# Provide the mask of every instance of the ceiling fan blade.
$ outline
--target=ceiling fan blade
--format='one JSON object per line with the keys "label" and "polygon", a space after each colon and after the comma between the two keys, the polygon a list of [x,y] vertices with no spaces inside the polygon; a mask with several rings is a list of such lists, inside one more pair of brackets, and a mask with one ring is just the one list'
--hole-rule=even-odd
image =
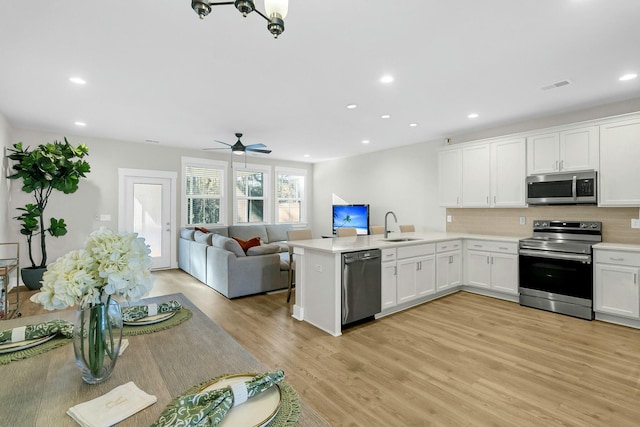
{"label": "ceiling fan blade", "polygon": [[218,148],[203,148],[202,150],[206,151],[219,150],[229,150],[229,148],[225,147],[222,147]]}
{"label": "ceiling fan blade", "polygon": [[247,151],[262,153],[268,154],[271,153],[272,150],[256,149],[251,149],[247,147],[246,150]]}
{"label": "ceiling fan blade", "polygon": [[231,147],[232,145],[222,141],[216,140],[214,141],[228,146]]}
{"label": "ceiling fan blade", "polygon": [[259,143],[257,144],[252,144],[245,146],[247,149],[252,148],[266,148],[266,145],[262,144],[263,143]]}

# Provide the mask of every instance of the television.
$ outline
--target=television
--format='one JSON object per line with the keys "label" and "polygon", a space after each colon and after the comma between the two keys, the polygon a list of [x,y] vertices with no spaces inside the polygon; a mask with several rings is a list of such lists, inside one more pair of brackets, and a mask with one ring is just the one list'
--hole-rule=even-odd
{"label": "television", "polygon": [[349,204],[347,205],[333,205],[333,234],[336,234],[338,228],[356,228],[358,235],[369,235],[369,204]]}

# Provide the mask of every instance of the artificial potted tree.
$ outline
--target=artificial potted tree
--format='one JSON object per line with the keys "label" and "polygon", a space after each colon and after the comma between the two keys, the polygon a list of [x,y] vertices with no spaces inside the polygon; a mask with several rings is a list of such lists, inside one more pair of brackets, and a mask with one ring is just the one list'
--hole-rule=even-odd
{"label": "artificial potted tree", "polygon": [[[47,261],[46,234],[59,238],[67,233],[67,226],[63,219],[50,218],[48,225],[45,221],[44,212],[54,189],[69,194],[77,191],[80,178],[84,178],[90,170],[89,164],[83,159],[88,153],[88,149],[83,143],[74,148],[65,137],[63,142],[54,141],[53,143],[41,144],[32,150],[28,147],[24,150],[22,142],[13,145],[13,149],[8,150],[11,154],[7,157],[16,162],[12,166],[14,173],[7,178],[12,179],[23,179],[22,191],[33,194],[35,203],[29,203],[17,209],[23,213],[15,218],[21,223],[20,233],[27,238],[28,253],[31,266],[21,269],[23,283],[32,290],[41,288],[42,275],[46,269]],[[40,262],[36,262],[33,251],[34,239],[39,242],[41,255]]]}

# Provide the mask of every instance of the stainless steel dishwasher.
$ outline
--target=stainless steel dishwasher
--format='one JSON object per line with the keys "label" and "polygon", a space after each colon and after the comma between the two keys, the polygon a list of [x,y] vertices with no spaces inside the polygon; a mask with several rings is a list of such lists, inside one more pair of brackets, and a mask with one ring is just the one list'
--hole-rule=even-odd
{"label": "stainless steel dishwasher", "polygon": [[381,249],[360,251],[342,254],[342,326],[373,316],[381,311]]}

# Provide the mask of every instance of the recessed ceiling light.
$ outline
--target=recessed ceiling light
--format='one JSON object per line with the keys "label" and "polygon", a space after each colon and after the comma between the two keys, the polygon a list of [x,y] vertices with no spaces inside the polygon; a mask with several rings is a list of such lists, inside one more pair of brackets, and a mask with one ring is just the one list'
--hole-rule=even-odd
{"label": "recessed ceiling light", "polygon": [[382,115],[381,116],[382,119],[387,119],[391,118],[391,115],[387,114],[384,114]]}
{"label": "recessed ceiling light", "polygon": [[472,113],[467,116],[467,117],[471,119],[477,118],[479,115],[476,113]]}
{"label": "recessed ceiling light", "polygon": [[86,125],[86,123],[78,121],[74,122],[75,125],[81,127],[87,126]]}
{"label": "recessed ceiling light", "polygon": [[370,142],[370,140],[364,140],[363,139],[362,144],[369,144]]}
{"label": "recessed ceiling light", "polygon": [[310,154],[304,154],[303,157],[307,158],[311,157]]}
{"label": "recessed ceiling light", "polygon": [[83,85],[86,84],[86,81],[83,79],[79,77],[70,77],[69,80],[71,82],[79,85]]}
{"label": "recessed ceiling light", "polygon": [[348,109],[353,109],[357,108],[357,104],[349,104],[345,107]]}
{"label": "recessed ceiling light", "polygon": [[624,75],[619,78],[620,81],[626,81],[635,79],[637,76],[638,75],[634,73],[630,73]]}
{"label": "recessed ceiling light", "polygon": [[394,80],[393,76],[389,75],[385,75],[380,78],[380,82],[385,83],[390,83],[394,81]]}
{"label": "recessed ceiling light", "polygon": [[412,123],[408,125],[411,127],[416,127],[419,125],[416,123]]}

